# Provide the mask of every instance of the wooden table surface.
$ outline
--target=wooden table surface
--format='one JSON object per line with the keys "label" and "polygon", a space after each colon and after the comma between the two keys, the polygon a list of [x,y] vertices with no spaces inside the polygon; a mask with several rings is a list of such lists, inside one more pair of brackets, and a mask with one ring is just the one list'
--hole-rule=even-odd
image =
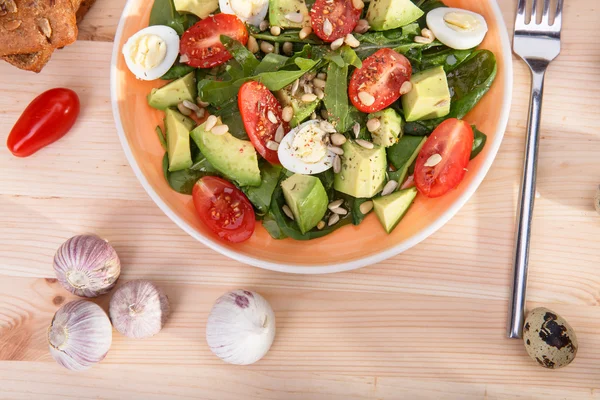
{"label": "wooden table surface", "polygon": [[[83,109],[77,126],[63,140],[27,159],[16,159],[0,145],[0,399],[147,399],[192,398],[227,400],[250,399],[600,399],[600,220],[591,203],[600,178],[600,47],[597,0],[567,0],[562,56],[550,67],[545,100],[538,189],[530,267],[528,307],[546,305],[565,317],[577,331],[580,347],[577,359],[569,367],[558,371],[543,370],[527,356],[521,341],[505,338],[517,196],[523,153],[530,73],[516,58],[514,97],[508,132],[496,161],[478,192],[449,224],[423,243],[396,258],[357,271],[325,276],[294,276],[261,270],[232,261],[196,242],[168,219],[149,198],[132,173],[117,138],[109,99],[109,67],[113,37],[125,0],[99,0],[83,23],[78,43],[56,53],[41,75],[34,75],[0,64],[0,139],[4,142],[12,125],[32,98],[50,87],[67,86],[79,92]],[[112,241],[123,263],[122,281],[145,277],[159,282],[170,297],[174,311],[165,329],[155,338],[135,342],[115,333],[111,350],[104,361],[85,373],[71,373],[53,362],[46,347],[45,330],[58,306],[73,299],[53,278],[52,257],[59,245],[70,236],[91,231]],[[214,299],[233,287],[257,290],[270,301],[276,313],[278,333],[270,353],[257,364],[246,367],[226,366],[208,350],[204,337],[206,318]],[[517,0],[499,0],[510,28]],[[106,307],[108,295],[98,301]]]}

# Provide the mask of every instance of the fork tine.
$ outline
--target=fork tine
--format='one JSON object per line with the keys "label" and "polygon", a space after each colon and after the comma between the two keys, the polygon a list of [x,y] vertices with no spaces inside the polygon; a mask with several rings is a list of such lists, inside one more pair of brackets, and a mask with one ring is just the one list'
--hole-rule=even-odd
{"label": "fork tine", "polygon": [[537,24],[538,5],[538,0],[532,0],[532,5],[531,18],[530,23]]}
{"label": "fork tine", "polygon": [[562,16],[563,4],[563,0],[558,0],[557,3],[556,13],[554,22],[554,26],[555,26],[559,29],[563,28],[562,27]]}
{"label": "fork tine", "polygon": [[524,24],[525,20],[527,0],[519,0],[517,12],[517,18],[516,16],[517,23],[521,23]]}
{"label": "fork tine", "polygon": [[544,23],[549,24],[549,14],[551,2],[551,0],[544,0],[543,8],[542,21]]}

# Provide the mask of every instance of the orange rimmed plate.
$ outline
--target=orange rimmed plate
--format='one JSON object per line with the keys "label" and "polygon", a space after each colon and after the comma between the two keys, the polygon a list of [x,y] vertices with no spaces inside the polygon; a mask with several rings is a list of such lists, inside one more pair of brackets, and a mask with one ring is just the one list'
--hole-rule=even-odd
{"label": "orange rimmed plate", "polygon": [[387,235],[374,215],[370,215],[359,227],[347,226],[324,238],[312,241],[274,240],[259,223],[251,240],[241,244],[228,244],[217,239],[197,218],[191,197],[179,194],[171,189],[163,176],[162,163],[164,152],[156,137],[155,128],[162,121],[163,113],[148,107],[146,97],[151,89],[163,85],[160,81],[149,82],[139,81],[128,70],[120,50],[129,37],[147,25],[151,7],[145,0],[128,0],[119,23],[114,46],[111,69],[111,93],[113,112],[119,136],[126,155],[136,175],[152,199],[177,225],[199,241],[217,251],[236,260],[262,268],[284,272],[312,274],[345,271],[376,263],[398,254],[414,246],[432,234],[452,218],[474,193],[484,178],[498,151],[507,125],[512,93],[512,67],[511,50],[506,27],[496,0],[445,0],[448,6],[468,9],[483,15],[488,22],[489,32],[481,47],[494,51],[498,62],[498,75],[490,91],[465,119],[488,135],[487,147],[469,166],[469,172],[457,190],[439,199],[427,199],[419,196],[410,211],[392,234]]}

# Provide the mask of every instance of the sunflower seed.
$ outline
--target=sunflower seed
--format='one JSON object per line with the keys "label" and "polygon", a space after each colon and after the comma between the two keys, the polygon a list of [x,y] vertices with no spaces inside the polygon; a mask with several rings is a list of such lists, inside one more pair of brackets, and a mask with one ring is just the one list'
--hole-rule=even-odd
{"label": "sunflower seed", "polygon": [[280,124],[278,128],[277,129],[275,136],[275,141],[278,143],[280,143],[284,137],[285,135],[285,130],[283,124]]}
{"label": "sunflower seed", "polygon": [[273,53],[275,49],[274,45],[268,42],[264,41],[262,41],[260,45],[260,49],[266,54]]}
{"label": "sunflower seed", "polygon": [[182,54],[179,59],[179,62],[182,63],[187,63],[189,62],[189,58],[187,54]]}
{"label": "sunflower seed", "polygon": [[294,114],[294,110],[293,107],[289,106],[285,106],[287,107],[284,107],[282,113],[282,117],[283,121],[288,122],[290,122],[293,118]]}
{"label": "sunflower seed", "polygon": [[391,180],[385,185],[381,193],[381,196],[386,196],[393,193],[398,187],[399,185],[397,181],[393,180]]}
{"label": "sunflower seed", "polygon": [[218,118],[216,116],[212,115],[210,115],[206,120],[204,128],[207,132],[212,130],[218,122]]}
{"label": "sunflower seed", "polygon": [[415,36],[414,41],[415,43],[424,44],[430,44],[434,41],[432,39],[421,36]]}
{"label": "sunflower seed", "polygon": [[264,31],[268,29],[269,27],[269,22],[267,20],[263,20],[260,24],[259,27],[260,31]]}
{"label": "sunflower seed", "polygon": [[353,126],[353,132],[356,138],[358,138],[359,137],[361,128],[359,123],[357,121]]}
{"label": "sunflower seed", "polygon": [[364,148],[368,149],[372,149],[374,148],[374,144],[365,140],[359,139],[357,139],[356,142],[359,145]]}
{"label": "sunflower seed", "polygon": [[339,133],[335,133],[331,135],[331,141],[333,145],[338,146],[342,146],[347,140],[345,136]]}
{"label": "sunflower seed", "polygon": [[373,118],[367,121],[367,129],[372,133],[380,129],[381,125],[381,121],[377,118]]}
{"label": "sunflower seed", "polygon": [[341,147],[332,146],[328,146],[327,149],[331,152],[339,156],[343,155],[344,153],[343,149],[339,148]]}
{"label": "sunflower seed", "polygon": [[291,210],[287,205],[283,205],[282,210],[289,219],[294,220],[294,218],[293,214]]}
{"label": "sunflower seed", "polygon": [[282,47],[284,54],[288,55],[289,56],[293,55],[293,43],[289,42],[285,42]]}
{"label": "sunflower seed", "polygon": [[365,5],[363,1],[364,0],[352,0],[353,7],[356,9],[361,10],[363,9]]}
{"label": "sunflower seed", "polygon": [[333,31],[333,26],[330,20],[326,18],[323,24],[323,33],[327,36],[328,36],[332,35]]}
{"label": "sunflower seed", "polygon": [[319,221],[319,223],[317,225],[317,229],[320,230],[321,230],[325,228],[326,224],[324,221]]}
{"label": "sunflower seed", "polygon": [[196,98],[196,102],[198,106],[204,108],[209,106],[210,104],[210,103],[202,101],[202,100],[199,96]]}
{"label": "sunflower seed", "polygon": [[294,96],[295,96],[299,88],[300,82],[298,79],[293,83],[291,91],[291,95]]}
{"label": "sunflower seed", "polygon": [[373,209],[374,205],[375,204],[371,201],[367,201],[363,203],[362,203],[359,208],[360,212],[364,215],[366,215]]}
{"label": "sunflower seed", "polygon": [[348,214],[348,211],[346,209],[339,207],[331,210],[334,214],[341,215],[343,216]]}
{"label": "sunflower seed", "polygon": [[229,129],[228,125],[224,124],[220,124],[222,125],[217,125],[212,128],[210,132],[213,134],[218,136],[226,134],[229,130]]}
{"label": "sunflower seed", "polygon": [[321,79],[317,77],[312,82],[315,87],[322,89],[324,89],[326,85],[326,81]]}
{"label": "sunflower seed", "polygon": [[46,18],[41,18],[36,21],[37,25],[38,28],[43,35],[49,40],[52,34],[52,29],[49,20]]}
{"label": "sunflower seed", "polygon": [[301,100],[306,103],[310,103],[315,101],[316,99],[317,101],[317,96],[314,94],[308,93],[304,93],[306,94],[302,95]]}
{"label": "sunflower seed", "polygon": [[335,174],[339,174],[340,173],[342,168],[341,159],[339,155],[336,155],[334,158],[333,165],[333,169]]}
{"label": "sunflower seed", "polygon": [[435,36],[433,32],[430,30],[426,28],[424,28],[423,30],[422,28],[421,35],[424,37],[428,39],[432,39],[430,40],[433,41],[435,40]]}
{"label": "sunflower seed", "polygon": [[438,165],[442,160],[442,156],[439,154],[434,154],[428,158],[424,165],[424,167],[434,167]]}
{"label": "sunflower seed", "polygon": [[332,226],[339,222],[340,221],[340,217],[339,215],[334,213],[334,214],[331,215],[328,221],[328,226]]}
{"label": "sunflower seed", "polygon": [[279,36],[281,33],[281,28],[278,26],[272,26],[270,29],[270,33],[274,36]]}
{"label": "sunflower seed", "polygon": [[266,146],[269,150],[276,151],[279,149],[279,143],[278,143],[274,141],[269,140],[266,145]]}
{"label": "sunflower seed", "polygon": [[365,34],[370,28],[370,26],[367,20],[361,19],[356,26],[354,30],[355,33]]}
{"label": "sunflower seed", "polygon": [[332,211],[337,208],[341,207],[343,205],[344,201],[343,199],[339,199],[332,202],[328,205],[328,209]]}
{"label": "sunflower seed", "polygon": [[247,46],[248,50],[252,53],[257,53],[260,49],[257,41],[253,36],[249,36]]}
{"label": "sunflower seed", "polygon": [[274,124],[277,124],[279,122],[276,116],[273,112],[272,110],[269,110],[267,114],[267,116],[270,122]]}
{"label": "sunflower seed", "polygon": [[400,95],[404,95],[409,93],[411,92],[413,88],[413,84],[409,81],[407,81],[403,83],[400,89]]}
{"label": "sunflower seed", "polygon": [[360,42],[350,33],[349,34],[348,33],[344,39],[344,42],[349,46],[353,48],[359,47],[360,46]]}
{"label": "sunflower seed", "polygon": [[293,12],[295,13],[290,13],[285,15],[285,18],[290,21],[296,23],[302,23],[304,19],[304,17],[301,13],[297,12]]}
{"label": "sunflower seed", "polygon": [[314,91],[314,93],[318,96],[316,97],[320,100],[324,99],[325,95],[325,94],[323,90],[319,88],[315,88]]}
{"label": "sunflower seed", "polygon": [[333,41],[330,46],[333,51],[337,50],[338,49],[344,44],[344,38],[342,37],[343,38],[339,38]]}
{"label": "sunflower seed", "polygon": [[4,24],[4,28],[8,31],[16,30],[22,23],[22,21],[20,20],[11,20],[5,23]]}
{"label": "sunflower seed", "polygon": [[192,110],[187,107],[182,103],[178,103],[180,104],[177,104],[177,108],[181,114],[185,116],[189,116],[192,114]]}
{"label": "sunflower seed", "polygon": [[307,38],[312,32],[312,28],[310,27],[304,27],[299,33],[299,38],[302,39],[302,40]]}
{"label": "sunflower seed", "polygon": [[314,91],[312,86],[308,84],[304,84],[303,87],[303,89],[304,93],[313,94]]}
{"label": "sunflower seed", "polygon": [[321,121],[319,124],[320,129],[321,129],[327,133],[333,133],[337,132],[334,126],[330,122],[326,121]]}
{"label": "sunflower seed", "polygon": [[200,111],[200,108],[195,104],[190,101],[186,100],[185,100],[181,103],[187,108],[196,112]]}
{"label": "sunflower seed", "polygon": [[374,104],[375,100],[374,95],[373,97],[370,93],[363,91],[362,91],[358,93],[358,97],[362,104],[366,106],[371,106]]}

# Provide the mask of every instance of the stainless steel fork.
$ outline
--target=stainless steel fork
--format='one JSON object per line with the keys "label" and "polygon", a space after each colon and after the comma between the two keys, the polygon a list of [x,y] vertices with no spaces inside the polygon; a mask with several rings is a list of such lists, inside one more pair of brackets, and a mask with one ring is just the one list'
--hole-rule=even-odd
{"label": "stainless steel fork", "polygon": [[[531,94],[524,166],[519,203],[519,210],[517,224],[513,288],[510,309],[508,333],[508,338],[521,338],[524,320],[530,236],[536,189],[536,175],[539,145],[541,116],[545,74],[548,66],[559,54],[561,49],[561,36],[563,0],[556,0],[553,4],[551,0],[542,0],[543,4],[538,0],[519,0],[516,20],[513,46],[515,53],[521,57],[530,68],[532,77]],[[539,16],[539,6],[542,6],[541,22]]]}

